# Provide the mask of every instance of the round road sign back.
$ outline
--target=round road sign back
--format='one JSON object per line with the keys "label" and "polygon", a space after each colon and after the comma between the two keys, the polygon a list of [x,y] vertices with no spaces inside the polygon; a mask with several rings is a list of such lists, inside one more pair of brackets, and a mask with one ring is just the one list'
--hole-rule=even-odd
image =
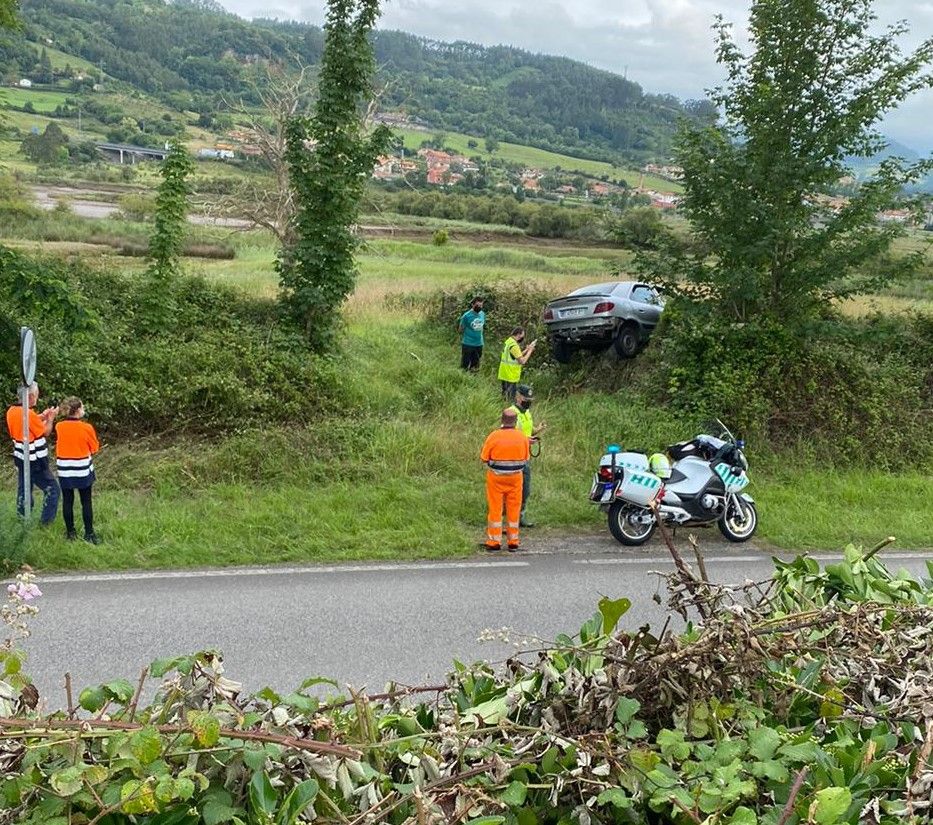
{"label": "round road sign back", "polygon": [[24,385],[28,386],[34,381],[36,368],[36,349],[34,333],[29,327],[21,327],[21,375]]}

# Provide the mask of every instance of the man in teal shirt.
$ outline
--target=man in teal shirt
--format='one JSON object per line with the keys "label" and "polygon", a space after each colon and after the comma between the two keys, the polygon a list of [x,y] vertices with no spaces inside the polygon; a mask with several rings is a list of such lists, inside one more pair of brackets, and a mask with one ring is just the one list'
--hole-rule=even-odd
{"label": "man in teal shirt", "polygon": [[476,295],[471,302],[471,308],[460,317],[458,324],[458,329],[461,334],[462,351],[461,356],[461,367],[470,372],[478,371],[484,344],[483,332],[485,324],[485,316],[482,297]]}

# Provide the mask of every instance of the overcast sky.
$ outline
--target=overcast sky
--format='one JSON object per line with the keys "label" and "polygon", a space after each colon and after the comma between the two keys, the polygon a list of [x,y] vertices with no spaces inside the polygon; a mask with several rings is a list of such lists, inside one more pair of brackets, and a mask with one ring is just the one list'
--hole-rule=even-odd
{"label": "overcast sky", "polygon": [[[443,40],[465,40],[489,45],[506,44],[533,51],[576,58],[595,66],[627,75],[649,92],[671,93],[682,98],[701,97],[705,89],[719,82],[721,73],[715,62],[710,27],[717,12],[740,27],[747,18],[748,0],[467,0],[385,0],[380,26]],[[910,99],[884,123],[884,132],[922,153],[933,152],[933,91],[929,90]],[[220,0],[226,8],[245,17],[261,16],[322,24],[325,5],[321,0]],[[933,0],[876,0],[875,9],[882,24],[907,19],[913,31],[905,46],[917,43],[922,37],[933,35]]]}

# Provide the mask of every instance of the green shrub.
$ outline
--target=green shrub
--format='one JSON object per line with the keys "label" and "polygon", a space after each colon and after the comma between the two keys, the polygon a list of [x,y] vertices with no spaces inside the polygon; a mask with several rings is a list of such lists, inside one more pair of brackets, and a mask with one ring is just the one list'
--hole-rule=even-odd
{"label": "green shrub", "polygon": [[446,229],[436,229],[432,236],[432,243],[436,246],[443,246],[447,244],[449,240],[449,235]]}
{"label": "green shrub", "polygon": [[669,302],[656,335],[660,343],[659,375],[669,404],[689,413],[720,416],[736,429],[750,431],[778,446],[805,445],[814,453],[840,464],[868,464],[888,468],[923,465],[933,459],[933,420],[928,411],[933,383],[933,315],[881,317],[855,321],[833,314],[794,334],[776,323],[759,320],[725,325],[701,309],[685,312],[677,299]]}
{"label": "green shrub", "polygon": [[[25,291],[13,292],[15,320],[35,327],[39,353],[38,379],[46,400],[74,394],[86,400],[96,423],[122,433],[157,433],[182,429],[209,434],[273,422],[306,420],[331,409],[340,393],[337,372],[328,360],[314,357],[291,326],[282,323],[274,302],[253,299],[196,277],[182,277],[167,287],[177,310],[164,326],[149,324],[140,297],[141,277],[89,270],[81,264],[64,265],[53,260],[37,262],[10,250],[4,250],[0,258],[0,286],[27,281]],[[3,384],[11,394],[17,384],[15,356],[0,361]],[[15,354],[15,323],[5,323],[3,352]],[[47,298],[35,300],[35,284],[50,292]],[[56,313],[54,299],[63,307]]]}

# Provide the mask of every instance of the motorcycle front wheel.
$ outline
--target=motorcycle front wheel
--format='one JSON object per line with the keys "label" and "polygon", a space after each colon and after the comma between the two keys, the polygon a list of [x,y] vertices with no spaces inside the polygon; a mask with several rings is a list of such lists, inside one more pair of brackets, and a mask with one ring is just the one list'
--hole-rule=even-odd
{"label": "motorcycle front wheel", "polygon": [[752,538],[757,528],[758,521],[757,510],[754,503],[750,502],[739,496],[734,496],[731,502],[727,502],[726,511],[718,522],[719,530],[728,541],[737,543],[744,542]]}
{"label": "motorcycle front wheel", "polygon": [[610,532],[617,541],[626,546],[640,546],[647,542],[651,537],[656,528],[656,519],[652,516],[649,522],[633,521],[633,518],[644,516],[646,511],[641,508],[622,502],[614,502],[610,507],[608,513],[608,524]]}

